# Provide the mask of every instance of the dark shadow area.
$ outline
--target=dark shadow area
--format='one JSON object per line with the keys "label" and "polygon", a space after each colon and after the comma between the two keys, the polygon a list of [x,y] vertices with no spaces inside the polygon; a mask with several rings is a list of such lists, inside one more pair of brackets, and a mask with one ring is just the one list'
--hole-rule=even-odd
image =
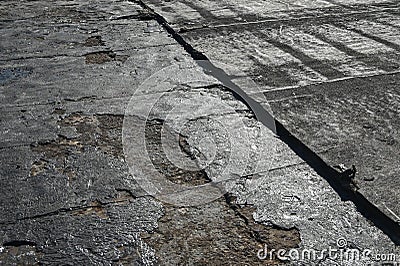
{"label": "dark shadow area", "polygon": [[396,245],[400,245],[400,225],[395,222],[381,211],[373,204],[367,200],[364,196],[351,187],[351,178],[348,171],[341,173],[336,170],[326,163],[314,152],[287,130],[279,121],[275,120],[277,132],[277,134],[281,140],[285,143],[319,175],[324,178],[340,197],[344,201],[350,201],[354,203],[358,211],[366,218],[371,221],[374,225],[385,233]]}
{"label": "dark shadow area", "polygon": [[171,36],[175,41],[181,45],[203,70],[206,74],[214,77],[218,80],[226,87],[232,91],[235,98],[243,102],[254,114],[259,121],[269,128],[301,158],[322,177],[326,180],[343,201],[350,201],[354,203],[358,211],[391,239],[396,245],[400,245],[400,225],[391,219],[352,187],[352,182],[355,172],[351,170],[347,170],[342,173],[337,171],[329,165],[320,157],[292,134],[278,121],[271,116],[261,105],[243,91],[240,87],[233,83],[230,77],[224,70],[213,65],[206,55],[197,50],[169,25],[166,19],[149,7],[142,0],[136,0],[138,4],[154,16],[154,18]]}

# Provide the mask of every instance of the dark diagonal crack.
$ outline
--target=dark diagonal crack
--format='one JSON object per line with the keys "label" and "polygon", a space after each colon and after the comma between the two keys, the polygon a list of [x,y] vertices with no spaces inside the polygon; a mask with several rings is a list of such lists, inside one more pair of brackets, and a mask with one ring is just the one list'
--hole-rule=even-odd
{"label": "dark diagonal crack", "polygon": [[326,180],[335,191],[339,195],[343,201],[350,201],[354,203],[357,209],[363,216],[369,220],[378,228],[388,236],[396,245],[400,245],[400,225],[386,215],[378,208],[370,202],[360,193],[353,188],[351,175],[355,173],[346,174],[350,171],[339,172],[330,166],[320,157],[308,147],[288,131],[280,122],[276,121],[277,129],[277,133],[281,140],[283,141],[300,157],[322,177]]}
{"label": "dark diagonal crack", "polygon": [[291,134],[280,122],[275,119],[257,102],[249,96],[238,86],[234,83],[226,72],[212,64],[208,58],[202,52],[198,51],[170,26],[165,18],[156,12],[141,0],[132,0],[147,11],[152,14],[157,22],[173,37],[196,62],[203,70],[207,74],[217,79],[226,87],[231,90],[235,97],[246,105],[255,115],[260,122],[269,128],[301,158],[322,177],[323,177],[336,192],[340,196],[343,201],[350,201],[354,203],[358,211],[391,239],[396,245],[400,245],[400,225],[386,215],[370,202],[360,193],[353,189],[351,177],[337,171],[330,166],[318,155],[309,148],[301,141]]}
{"label": "dark diagonal crack", "polygon": [[261,104],[256,101],[244,92],[239,86],[234,83],[229,75],[222,69],[215,66],[202,52],[198,51],[191,45],[179,34],[174,30],[162,16],[157,13],[143,2],[139,0],[137,3],[147,10],[153,14],[156,20],[185,50],[196,62],[203,70],[205,74],[209,75],[215,78],[219,81],[233,93],[234,97],[241,101],[254,113],[258,120],[276,134],[276,129],[274,119],[270,113],[263,108]]}

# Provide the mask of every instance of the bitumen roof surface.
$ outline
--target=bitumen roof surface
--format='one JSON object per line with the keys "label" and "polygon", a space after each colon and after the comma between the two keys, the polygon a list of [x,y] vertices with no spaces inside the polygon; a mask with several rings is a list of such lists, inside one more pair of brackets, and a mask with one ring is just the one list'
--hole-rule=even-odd
{"label": "bitumen roof surface", "polygon": [[15,1],[8,0],[0,2],[0,158],[0,265],[396,265],[400,263],[400,12],[400,2],[387,0],[246,0],[169,0]]}

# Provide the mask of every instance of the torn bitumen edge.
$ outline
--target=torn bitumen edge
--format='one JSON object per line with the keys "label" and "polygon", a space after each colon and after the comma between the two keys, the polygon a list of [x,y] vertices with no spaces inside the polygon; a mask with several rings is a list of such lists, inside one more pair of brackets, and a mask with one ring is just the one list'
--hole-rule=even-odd
{"label": "torn bitumen edge", "polygon": [[131,0],[139,5],[151,14],[154,18],[171,36],[176,42],[182,46],[187,53],[191,56],[207,75],[211,75],[218,80],[231,91],[235,97],[246,105],[254,114],[260,122],[269,128],[303,160],[322,177],[326,180],[336,193],[340,196],[342,201],[351,201],[356,207],[359,213],[371,222],[391,239],[395,245],[400,246],[400,225],[384,213],[376,206],[366,199],[363,195],[353,188],[351,177],[337,171],[330,166],[319,156],[286,129],[279,121],[274,118],[257,102],[243,91],[240,87],[233,83],[225,71],[215,66],[202,52],[198,51],[191,45],[177,32],[170,26],[166,19],[155,11],[141,0]]}

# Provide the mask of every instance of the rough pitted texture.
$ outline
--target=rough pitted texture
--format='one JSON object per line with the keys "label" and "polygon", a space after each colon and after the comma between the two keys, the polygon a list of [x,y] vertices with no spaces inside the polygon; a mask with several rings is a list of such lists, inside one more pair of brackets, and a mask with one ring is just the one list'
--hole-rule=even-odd
{"label": "rough pitted texture", "polygon": [[[390,239],[360,214],[352,202],[343,202],[329,183],[256,119],[250,110],[214,78],[205,74],[189,54],[188,43],[232,76],[233,81],[272,110],[282,123],[330,164],[343,171],[352,164],[356,165],[355,187],[388,216],[398,219],[398,124],[399,108],[398,74],[400,61],[398,1],[392,1],[257,1],[169,1],[147,0],[143,2],[94,0],[90,1],[2,1],[0,5],[1,56],[0,61],[0,139],[0,195],[0,264],[109,265],[202,264],[259,265],[283,263],[277,257],[261,260],[256,256],[259,250],[265,248],[323,249],[336,246],[337,238],[346,238],[350,248],[362,249],[369,248],[375,253],[399,252]],[[223,197],[198,207],[176,207],[161,202],[143,191],[130,173],[123,153],[122,132],[125,109],[130,100],[155,97],[159,94],[174,95],[167,104],[203,97],[213,99],[200,108],[210,114],[191,120],[184,132],[167,129],[175,137],[182,155],[205,169],[193,172],[177,168],[163,153],[160,135],[162,119],[147,123],[148,150],[155,168],[175,184],[202,185],[217,179],[229,160],[232,146],[239,147],[235,165],[244,171],[239,175],[233,172]],[[173,80],[163,76],[161,90],[134,95],[138,86],[154,73],[172,64],[177,64],[192,74]],[[341,265],[341,261],[322,258],[318,260],[291,261],[292,265]],[[219,123],[234,127],[243,124],[245,130],[234,131],[236,138],[225,140],[230,133],[218,128]],[[169,23],[179,36],[166,33],[165,22]],[[266,95],[257,91],[245,76],[251,77]],[[345,262],[350,265],[363,265],[371,260]],[[227,113],[214,103],[219,102],[231,108]],[[195,109],[185,108],[183,113],[193,113]],[[200,141],[211,136],[215,141]]]}

